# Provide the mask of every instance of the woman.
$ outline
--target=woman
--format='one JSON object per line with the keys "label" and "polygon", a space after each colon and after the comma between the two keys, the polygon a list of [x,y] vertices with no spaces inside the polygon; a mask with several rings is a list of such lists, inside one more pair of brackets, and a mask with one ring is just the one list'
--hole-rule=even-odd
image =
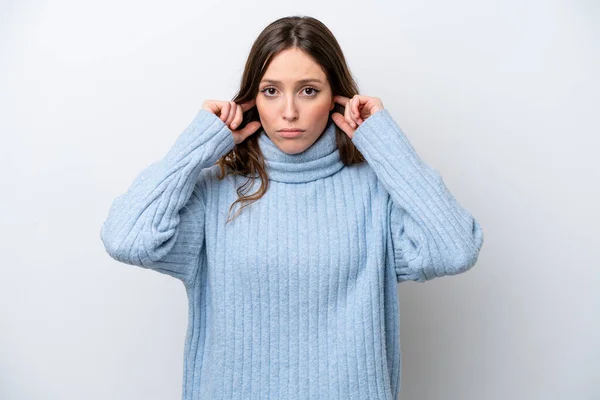
{"label": "woman", "polygon": [[122,262],[148,268],[176,277],[184,283],[189,299],[189,318],[185,346],[183,399],[291,399],[396,399],[399,393],[401,369],[397,283],[409,280],[420,282],[465,271],[474,265],[483,242],[483,231],[473,216],[453,199],[440,174],[422,161],[378,97],[359,95],[340,48],[332,33],[318,20],[308,17],[288,17],[272,22],[256,39],[245,67],[240,90],[231,102],[208,100],[163,159],[142,170],[126,193],[115,199],[100,234],[109,255]]}

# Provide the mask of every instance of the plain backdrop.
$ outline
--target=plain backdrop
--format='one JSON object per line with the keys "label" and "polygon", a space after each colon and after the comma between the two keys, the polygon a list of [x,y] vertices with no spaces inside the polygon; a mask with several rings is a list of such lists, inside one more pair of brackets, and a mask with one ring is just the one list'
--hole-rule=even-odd
{"label": "plain backdrop", "polygon": [[0,167],[1,176],[0,399],[27,399],[176,399],[181,398],[184,342],[187,320],[187,299],[183,283],[169,276],[114,261],[104,250],[99,233],[112,202],[147,165],[163,157],[206,99],[230,100],[237,91],[244,63],[254,39],[268,23],[287,15],[310,15],[323,21],[338,38],[362,94],[380,98],[423,159],[440,172],[452,193],[481,223],[486,238],[477,263],[468,273],[421,283],[409,282],[399,285],[401,308],[402,400],[591,400],[600,398],[600,193],[599,130],[600,88],[600,7],[597,1],[530,1],[422,0],[385,2],[311,1],[218,2],[129,0],[69,1],[3,0],[0,4]]}

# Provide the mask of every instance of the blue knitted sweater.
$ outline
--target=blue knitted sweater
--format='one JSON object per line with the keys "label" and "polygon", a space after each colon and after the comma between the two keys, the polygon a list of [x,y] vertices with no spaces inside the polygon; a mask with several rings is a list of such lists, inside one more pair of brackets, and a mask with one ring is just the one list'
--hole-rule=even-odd
{"label": "blue knitted sweater", "polygon": [[158,271],[182,280],[187,292],[189,315],[184,351],[183,399],[397,399],[400,390],[401,360],[397,282],[410,280],[420,282],[466,271],[475,264],[483,241],[483,230],[471,214],[459,204],[446,187],[439,172],[422,161],[386,108],[370,116],[356,131],[352,141],[368,162],[344,167],[336,145],[335,124],[331,120],[318,140],[301,154],[289,155],[279,150],[260,127],[257,133],[270,180],[267,193],[225,225],[229,207],[237,198],[236,190],[247,178],[230,175],[219,181],[216,161],[235,146],[231,131],[216,115],[201,109],[163,159],[147,167],[138,175],[126,192],[114,200],[100,233],[107,253],[117,261]]}

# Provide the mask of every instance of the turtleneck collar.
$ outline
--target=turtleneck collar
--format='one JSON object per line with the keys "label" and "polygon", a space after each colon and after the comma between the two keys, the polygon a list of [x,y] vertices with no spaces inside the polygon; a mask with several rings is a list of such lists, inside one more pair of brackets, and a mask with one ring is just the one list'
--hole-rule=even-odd
{"label": "turtleneck collar", "polygon": [[280,150],[270,139],[263,129],[260,129],[258,143],[266,162],[267,173],[270,180],[281,182],[294,183],[300,183],[309,182],[329,176],[340,170],[344,165],[340,158],[339,150],[337,146],[336,137],[336,124],[330,119],[325,129],[318,139],[306,150],[297,154],[288,154]]}

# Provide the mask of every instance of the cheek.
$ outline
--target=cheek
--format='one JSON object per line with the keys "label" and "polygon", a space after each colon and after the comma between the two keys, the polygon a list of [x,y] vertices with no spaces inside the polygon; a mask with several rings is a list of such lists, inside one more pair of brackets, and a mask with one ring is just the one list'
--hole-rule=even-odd
{"label": "cheek", "polygon": [[262,101],[257,98],[256,101],[256,107],[260,118],[263,122],[264,123],[268,123],[269,120],[272,119],[273,109],[273,107],[271,107],[263,101]]}
{"label": "cheek", "polygon": [[272,100],[266,99],[262,96],[258,96],[256,99],[256,106],[258,111],[262,113],[269,114],[273,114],[277,108],[277,102]]}
{"label": "cheek", "polygon": [[322,96],[317,102],[317,107],[322,110],[322,109],[329,110],[330,106],[331,106],[332,98],[329,94],[328,96]]}
{"label": "cheek", "polygon": [[330,100],[326,99],[315,102],[310,108],[310,109],[311,114],[317,117],[325,115],[328,115],[330,111]]}

